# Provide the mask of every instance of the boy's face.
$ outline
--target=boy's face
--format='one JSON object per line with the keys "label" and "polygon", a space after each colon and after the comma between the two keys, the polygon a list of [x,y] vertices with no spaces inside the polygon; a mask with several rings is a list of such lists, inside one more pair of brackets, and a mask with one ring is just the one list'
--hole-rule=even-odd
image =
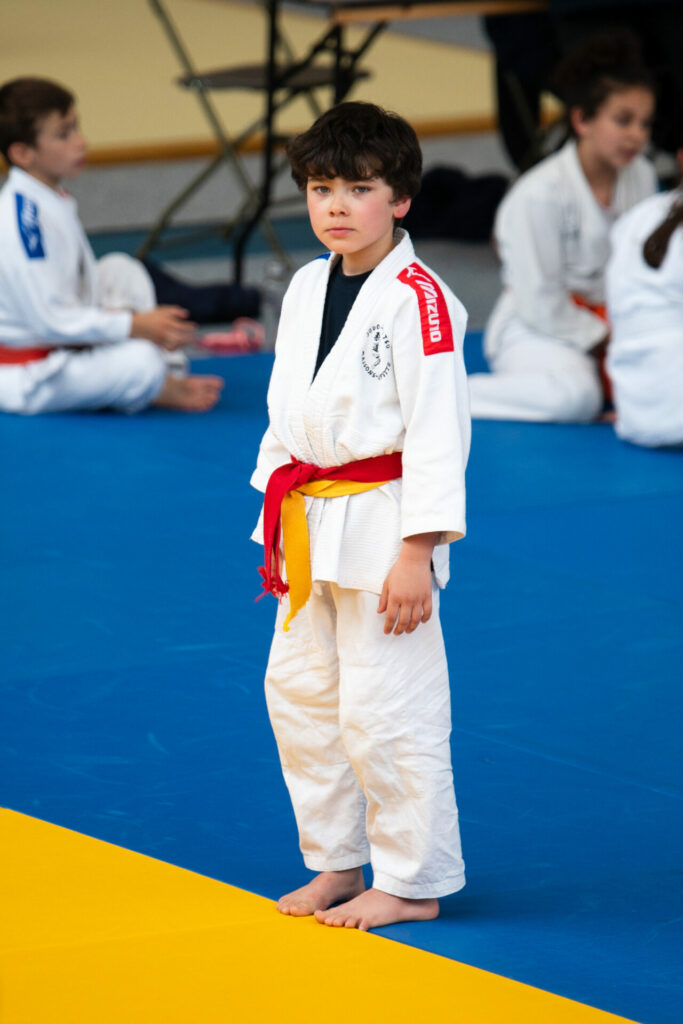
{"label": "boy's face", "polygon": [[14,143],[10,150],[10,156],[15,164],[50,187],[57,188],[62,179],[75,177],[84,169],[86,161],[87,144],[80,130],[75,108],[70,108],[64,116],[56,110],[44,116],[38,123],[35,145],[31,146],[21,143]]}
{"label": "boy's face", "polygon": [[311,225],[316,236],[326,247],[342,255],[342,271],[350,276],[374,269],[392,249],[395,218],[404,218],[410,206],[410,198],[395,199],[393,189],[380,177],[354,182],[338,177],[331,179],[309,178],[306,189],[308,209]]}

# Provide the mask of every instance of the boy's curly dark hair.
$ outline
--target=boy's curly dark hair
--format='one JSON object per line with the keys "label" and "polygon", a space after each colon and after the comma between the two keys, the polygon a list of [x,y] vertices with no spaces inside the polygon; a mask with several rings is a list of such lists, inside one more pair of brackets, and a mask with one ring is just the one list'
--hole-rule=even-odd
{"label": "boy's curly dark hair", "polygon": [[300,190],[305,190],[309,178],[343,178],[349,181],[362,181],[376,176],[384,179],[393,190],[395,199],[413,198],[421,187],[422,155],[415,131],[404,119],[373,104],[361,102],[343,102],[326,112],[306,131],[290,141],[287,151],[291,164],[293,178]]}
{"label": "boy's curly dark hair", "polygon": [[47,79],[25,77],[12,80],[0,87],[0,151],[7,162],[11,163],[8,152],[12,143],[21,142],[31,146],[35,144],[40,120],[55,111],[64,116],[75,103],[74,95],[60,85]]}
{"label": "boy's curly dark hair", "polygon": [[628,29],[621,29],[606,33],[597,33],[587,38],[584,43],[561,61],[554,74],[554,90],[569,110],[577,106],[587,120],[594,117],[604,103],[612,94],[634,87],[640,87],[655,93],[654,79],[643,62],[638,38]]}

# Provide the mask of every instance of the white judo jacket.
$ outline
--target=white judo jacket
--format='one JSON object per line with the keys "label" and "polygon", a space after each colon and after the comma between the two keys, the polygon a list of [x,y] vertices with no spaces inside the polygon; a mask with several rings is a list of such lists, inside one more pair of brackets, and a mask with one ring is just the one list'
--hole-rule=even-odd
{"label": "white judo jacket", "polygon": [[589,350],[604,337],[605,323],[589,310],[576,306],[569,296],[577,293],[593,306],[605,303],[604,273],[609,253],[609,233],[614,219],[656,190],[656,178],[653,166],[644,157],[638,157],[618,175],[612,210],[608,211],[601,207],[590,188],[580,164],[575,141],[570,140],[558,151],[521,176],[503,200],[497,213],[494,233],[502,264],[503,292],[499,298],[487,326],[485,345],[487,355],[493,358],[505,342],[505,329],[513,319],[532,330],[585,351]]}
{"label": "white judo jacket", "polygon": [[[467,317],[465,309],[440,279],[417,260],[407,233],[399,231],[400,241],[364,283],[338,339],[313,380],[329,274],[335,258],[318,258],[296,273],[284,298],[268,395],[269,427],[263,438],[251,483],[264,492],[272,470],[294,458],[326,468],[398,451],[403,452],[403,478],[364,493],[332,498],[306,498],[313,580],[332,581],[343,587],[379,593],[400,549],[402,537],[436,531],[440,538],[432,559],[437,583],[444,587],[448,578],[448,543],[465,535],[465,470],[470,442],[468,396],[462,349]],[[261,520],[252,539],[262,542]]]}
{"label": "white judo jacket", "polygon": [[674,332],[683,340],[683,231],[679,228],[672,235],[660,268],[650,268],[643,256],[643,245],[656,228],[666,219],[674,202],[683,200],[683,193],[679,190],[655,195],[640,203],[615,225],[612,234],[612,252],[607,271],[607,295],[609,312],[613,327],[613,344],[632,337],[651,335],[659,331]]}
{"label": "white judo jacket", "polygon": [[17,347],[56,347],[81,343],[94,344],[121,341],[130,335],[132,313],[126,311],[108,311],[97,306],[96,261],[78,216],[76,201],[70,195],[58,193],[14,166],[0,193],[0,344]]}
{"label": "white judo jacket", "polygon": [[617,414],[616,431],[623,438],[645,445],[683,444],[683,229],[677,228],[671,236],[666,254],[659,269],[650,267],[643,258],[643,245],[650,235],[666,218],[673,203],[681,199],[681,190],[652,196],[639,204],[616,224],[612,236],[612,253],[607,271],[607,297],[612,333],[608,354],[608,368],[613,381]]}

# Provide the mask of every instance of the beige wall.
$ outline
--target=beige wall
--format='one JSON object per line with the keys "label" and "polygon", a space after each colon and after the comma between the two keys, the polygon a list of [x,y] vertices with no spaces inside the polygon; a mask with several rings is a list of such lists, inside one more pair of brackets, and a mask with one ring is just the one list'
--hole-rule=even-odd
{"label": "beige wall", "polygon": [[[150,144],[185,143],[212,139],[195,97],[173,84],[181,69],[160,24],[145,0],[21,0],[4,5],[0,43],[0,64],[4,80],[27,74],[55,77],[78,95],[83,126],[94,150],[104,147],[128,149]],[[436,122],[488,122],[493,114],[489,54],[387,32],[371,47],[363,62],[373,77],[356,88],[352,97],[373,101],[401,113],[414,123],[427,129]],[[261,61],[265,46],[265,19],[260,6],[220,0],[167,0],[167,8],[199,68],[207,69]],[[233,91],[214,95],[224,120],[234,134],[259,116],[264,102],[260,94]],[[323,20],[286,10],[282,24],[297,53],[323,29]],[[299,99],[281,120],[284,129],[305,127],[311,120],[310,108]],[[321,94],[323,106],[329,105],[329,89]],[[352,37],[363,30],[351,29]]]}

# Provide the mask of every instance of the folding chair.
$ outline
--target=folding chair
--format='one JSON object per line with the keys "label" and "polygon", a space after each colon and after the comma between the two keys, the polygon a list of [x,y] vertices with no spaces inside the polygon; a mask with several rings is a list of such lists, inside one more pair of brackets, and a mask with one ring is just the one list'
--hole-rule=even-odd
{"label": "folding chair", "polygon": [[[162,0],[149,0],[150,6],[159,19],[185,73],[178,80],[180,85],[194,92],[219,147],[218,153],[172,201],[160,215],[137,253],[144,257],[152,250],[177,244],[177,239],[163,237],[174,216],[221,165],[226,164],[234,170],[243,192],[243,200],[236,214],[215,229],[227,241],[233,239],[235,281],[241,281],[245,246],[258,223],[276,259],[290,270],[291,262],[267,214],[272,205],[272,184],[286,162],[275,163],[275,148],[285,140],[276,131],[276,116],[298,96],[305,97],[315,117],[322,112],[313,91],[324,86],[332,87],[334,103],[342,100],[355,82],[369,74],[356,66],[358,61],[385,24],[373,25],[355,49],[345,46],[342,26],[329,26],[300,59],[296,59],[280,25],[280,0],[263,0],[267,19],[267,52],[265,63],[202,72],[197,70]],[[211,92],[225,89],[244,89],[264,92],[267,106],[261,116],[232,139],[225,129],[211,98]],[[246,142],[263,132],[264,139],[260,187],[253,186],[243,164],[239,151]],[[183,233],[182,243],[206,236],[206,231]],[[322,1],[317,5],[332,9],[332,2]]]}

